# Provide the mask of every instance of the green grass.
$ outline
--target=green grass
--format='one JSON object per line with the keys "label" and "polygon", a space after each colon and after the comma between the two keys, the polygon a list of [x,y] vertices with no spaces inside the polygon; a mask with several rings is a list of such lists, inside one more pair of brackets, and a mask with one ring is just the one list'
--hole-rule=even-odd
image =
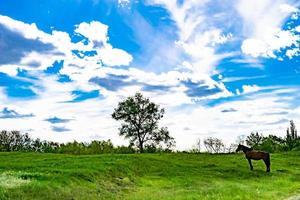
{"label": "green grass", "polygon": [[78,156],[55,154],[21,153],[0,153],[0,199],[109,199],[215,199],[286,199],[300,194],[300,153],[294,151],[293,153],[271,154],[271,173],[266,173],[263,161],[254,161],[254,171],[250,171],[246,160],[242,154],[227,155],[191,154],[168,154],[102,155]]}

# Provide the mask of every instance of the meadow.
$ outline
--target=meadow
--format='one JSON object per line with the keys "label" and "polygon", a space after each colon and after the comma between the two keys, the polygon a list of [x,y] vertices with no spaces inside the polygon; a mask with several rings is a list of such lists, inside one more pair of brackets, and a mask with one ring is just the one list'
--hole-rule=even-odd
{"label": "meadow", "polygon": [[271,173],[266,173],[263,161],[253,161],[254,171],[250,171],[247,161],[242,154],[186,154],[182,153],[142,154],[125,154],[77,155],[10,152],[12,153],[0,153],[0,199],[109,199],[209,199],[298,199],[300,191],[300,152],[277,153],[271,155]]}

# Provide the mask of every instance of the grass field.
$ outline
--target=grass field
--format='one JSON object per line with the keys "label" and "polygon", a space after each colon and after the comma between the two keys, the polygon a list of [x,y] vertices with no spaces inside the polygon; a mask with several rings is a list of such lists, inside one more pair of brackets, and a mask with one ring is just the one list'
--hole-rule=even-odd
{"label": "grass field", "polygon": [[254,171],[249,171],[247,161],[242,154],[227,155],[191,154],[164,154],[100,155],[78,156],[55,154],[15,153],[0,153],[0,199],[215,199],[286,199],[300,194],[300,153],[293,153],[271,154],[271,173],[266,173],[262,160],[254,162]]}

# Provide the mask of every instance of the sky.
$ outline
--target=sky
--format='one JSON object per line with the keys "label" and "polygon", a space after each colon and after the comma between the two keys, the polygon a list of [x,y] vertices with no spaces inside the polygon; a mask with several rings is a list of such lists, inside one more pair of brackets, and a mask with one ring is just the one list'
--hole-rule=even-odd
{"label": "sky", "polygon": [[292,0],[96,0],[57,0],[53,1],[33,0],[0,0],[0,129],[11,130],[18,130],[29,133],[32,137],[60,142],[102,140],[110,139],[117,145],[129,143],[118,135],[119,122],[112,119],[111,115],[118,102],[139,91],[166,110],[165,115],[159,125],[168,127],[170,133],[176,140],[176,149],[188,149],[195,145],[197,140],[212,137],[220,138],[228,145],[241,135],[247,135],[257,131],[265,135],[271,134],[284,136],[290,120],[294,120],[296,127],[300,127],[300,20],[299,15],[300,1]]}

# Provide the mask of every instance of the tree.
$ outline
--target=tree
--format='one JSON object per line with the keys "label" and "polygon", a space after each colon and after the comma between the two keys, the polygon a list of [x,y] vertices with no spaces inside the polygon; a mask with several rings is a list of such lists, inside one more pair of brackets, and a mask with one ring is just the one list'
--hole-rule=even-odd
{"label": "tree", "polygon": [[97,141],[95,140],[93,141],[88,145],[89,153],[92,154],[109,153],[112,153],[114,150],[113,144],[112,144],[111,140],[103,141],[105,140],[101,141]]}
{"label": "tree", "polygon": [[254,133],[252,132],[248,137],[247,135],[246,141],[247,145],[252,146],[250,147],[256,148],[260,145],[261,145],[263,141],[263,137],[262,134],[257,133],[259,132]]}
{"label": "tree", "polygon": [[225,151],[225,146],[222,141],[223,140],[221,140],[217,138],[208,137],[210,138],[206,138],[203,143],[204,143],[204,145],[208,152],[213,153],[220,153]]}
{"label": "tree", "polygon": [[287,147],[290,151],[291,150],[295,147],[296,147],[297,143],[299,142],[299,138],[297,134],[297,130],[295,125],[292,119],[290,122],[290,127],[287,129],[286,138],[285,137]]}
{"label": "tree", "polygon": [[196,142],[196,148],[199,153],[201,152],[201,140],[199,137]]}
{"label": "tree", "polygon": [[231,143],[227,149],[227,152],[230,153],[234,153],[236,150],[238,146],[238,144],[232,143]]}
{"label": "tree", "polygon": [[188,151],[191,153],[201,153],[201,140],[199,137],[196,141],[196,144],[192,146],[192,149]]}
{"label": "tree", "polygon": [[112,116],[115,120],[119,120],[123,121],[119,130],[119,135],[129,139],[131,144],[135,144],[139,149],[143,153],[145,145],[159,145],[161,142],[167,145],[169,149],[174,143],[174,138],[171,137],[167,128],[166,127],[158,128],[158,121],[163,117],[164,113],[164,109],[160,109],[159,105],[152,102],[150,102],[149,98],[145,98],[141,93],[137,92],[134,96],[131,96],[126,99],[118,104],[117,108],[114,109]]}
{"label": "tree", "polygon": [[23,134],[22,134],[18,131],[6,131],[4,130],[0,132],[0,151],[28,151],[30,148],[31,140],[28,135],[27,133]]}

